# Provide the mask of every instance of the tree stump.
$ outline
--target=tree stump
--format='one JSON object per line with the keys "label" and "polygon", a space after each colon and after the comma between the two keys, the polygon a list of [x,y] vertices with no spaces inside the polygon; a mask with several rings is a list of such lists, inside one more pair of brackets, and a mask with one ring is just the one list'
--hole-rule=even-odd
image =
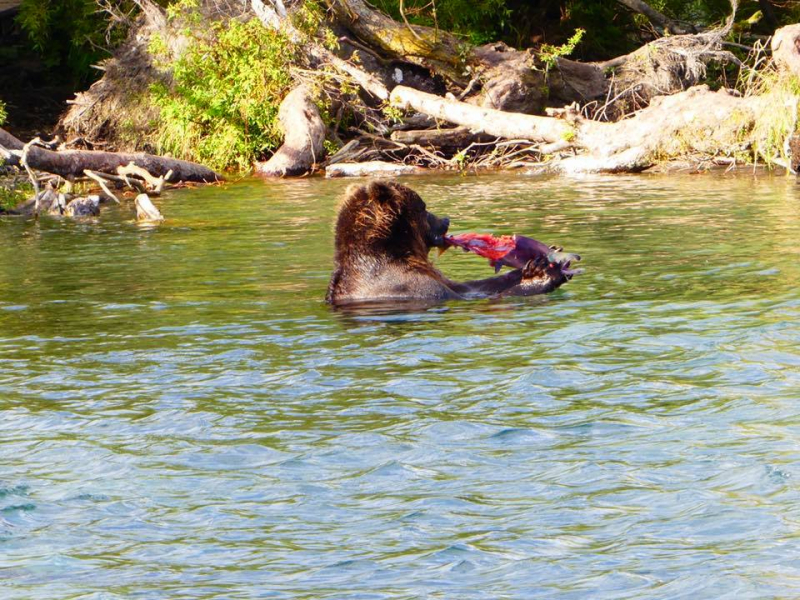
{"label": "tree stump", "polygon": [[279,150],[266,162],[257,163],[255,169],[257,174],[266,177],[280,177],[304,175],[310,171],[323,155],[326,128],[312,99],[309,90],[304,86],[299,86],[290,92],[281,104],[278,117],[285,134],[285,141]]}

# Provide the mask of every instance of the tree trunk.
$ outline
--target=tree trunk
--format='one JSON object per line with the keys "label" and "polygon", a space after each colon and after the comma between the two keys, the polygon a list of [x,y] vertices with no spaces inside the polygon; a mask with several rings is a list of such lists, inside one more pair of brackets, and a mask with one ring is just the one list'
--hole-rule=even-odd
{"label": "tree trunk", "polygon": [[794,24],[778,29],[772,37],[771,46],[775,62],[780,68],[788,71],[794,75],[800,78],[800,24]]}
{"label": "tree trunk", "polygon": [[[524,114],[507,112],[474,106],[466,103],[437,96],[402,86],[396,86],[389,99],[393,105],[405,109],[411,108],[440,120],[467,127],[471,130],[506,139],[515,139],[551,143],[567,140],[575,137],[575,127],[565,120]],[[606,124],[589,121],[584,121],[582,126],[595,129],[603,129]]]}
{"label": "tree trunk", "polygon": [[[116,174],[117,168],[133,163],[156,177],[169,175],[168,182],[182,181],[207,183],[224,180],[222,176],[204,166],[187,161],[143,153],[119,153],[96,151],[83,151],[75,150],[53,151],[36,146],[29,146],[27,153],[27,163],[30,168],[58,175],[68,179],[84,176],[84,171],[88,170],[103,173]],[[12,151],[9,156],[3,156],[6,165],[20,165],[24,143],[0,128],[0,145]]]}
{"label": "tree trunk", "polygon": [[554,161],[547,166],[548,170],[571,173],[586,172],[623,172],[641,171],[653,165],[657,160],[691,153],[718,154],[722,149],[742,147],[742,132],[751,129],[762,110],[763,100],[758,97],[738,97],[724,90],[713,92],[706,86],[697,86],[679,94],[654,98],[650,106],[629,119],[616,123],[603,123],[587,120],[563,110],[562,118],[532,116],[480,108],[399,86],[392,91],[391,102],[396,106],[415,109],[438,119],[507,139],[519,139],[542,144],[557,144],[579,150],[581,154]]}
{"label": "tree trunk", "polygon": [[266,177],[278,177],[302,175],[308,173],[321,158],[323,153],[326,128],[313,101],[307,88],[301,85],[289,93],[281,104],[278,117],[285,134],[284,144],[268,161],[256,164],[256,173]]}
{"label": "tree trunk", "polygon": [[466,147],[473,142],[489,143],[497,139],[486,134],[472,132],[468,127],[456,127],[458,128],[395,131],[391,135],[391,140],[409,145],[431,146],[439,149],[458,150]]}
{"label": "tree trunk", "polygon": [[428,27],[399,23],[371,7],[362,0],[327,0],[327,4],[338,21],[349,29],[370,46],[391,55],[400,57],[410,62],[430,67],[456,80],[462,80],[465,54],[468,46],[452,34]]}

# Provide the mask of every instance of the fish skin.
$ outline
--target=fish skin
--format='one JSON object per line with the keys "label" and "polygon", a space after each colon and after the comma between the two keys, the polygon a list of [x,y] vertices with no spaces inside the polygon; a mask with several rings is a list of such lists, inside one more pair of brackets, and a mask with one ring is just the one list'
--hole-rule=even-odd
{"label": "fish skin", "polygon": [[496,237],[489,234],[466,233],[447,237],[447,242],[468,252],[470,251],[489,259],[489,262],[497,274],[504,265],[513,268],[522,268],[531,260],[546,260],[550,263],[557,264],[565,271],[572,262],[580,261],[580,255],[557,250],[535,239],[520,235],[504,236]]}

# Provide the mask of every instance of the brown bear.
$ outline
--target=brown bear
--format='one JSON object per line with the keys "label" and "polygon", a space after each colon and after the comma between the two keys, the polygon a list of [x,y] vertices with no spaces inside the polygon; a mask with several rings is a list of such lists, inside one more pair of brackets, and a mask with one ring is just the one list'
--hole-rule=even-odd
{"label": "brown bear", "polygon": [[435,268],[427,256],[432,247],[448,247],[445,238],[449,224],[448,218],[441,219],[429,212],[420,196],[408,187],[395,182],[374,181],[366,185],[356,185],[349,188],[339,209],[335,232],[335,269],[331,278],[326,298],[328,302],[337,305],[357,302],[418,300],[435,301],[505,295],[530,295],[550,292],[568,280],[569,276],[562,271],[562,265],[545,259],[531,260],[523,268],[510,271],[503,275],[462,283],[451,281]]}

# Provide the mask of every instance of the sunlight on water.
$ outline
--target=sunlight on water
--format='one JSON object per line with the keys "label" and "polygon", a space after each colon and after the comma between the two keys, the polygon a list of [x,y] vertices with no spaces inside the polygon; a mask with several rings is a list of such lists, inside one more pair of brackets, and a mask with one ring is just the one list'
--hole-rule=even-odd
{"label": "sunlight on water", "polygon": [[[800,409],[800,189],[792,178],[747,175],[533,178],[515,176],[409,178],[434,213],[452,218],[451,232],[523,233],[583,254],[586,273],[547,297],[452,303],[418,310],[333,312],[322,301],[330,272],[335,201],[349,182],[314,179],[269,183],[254,181],[169,193],[158,203],[168,222],[142,229],[115,208],[95,222],[0,220],[0,587],[3,599],[232,598],[759,598],[800,596]],[[457,280],[488,276],[492,269],[479,257],[451,251],[435,260],[442,270]]]}

